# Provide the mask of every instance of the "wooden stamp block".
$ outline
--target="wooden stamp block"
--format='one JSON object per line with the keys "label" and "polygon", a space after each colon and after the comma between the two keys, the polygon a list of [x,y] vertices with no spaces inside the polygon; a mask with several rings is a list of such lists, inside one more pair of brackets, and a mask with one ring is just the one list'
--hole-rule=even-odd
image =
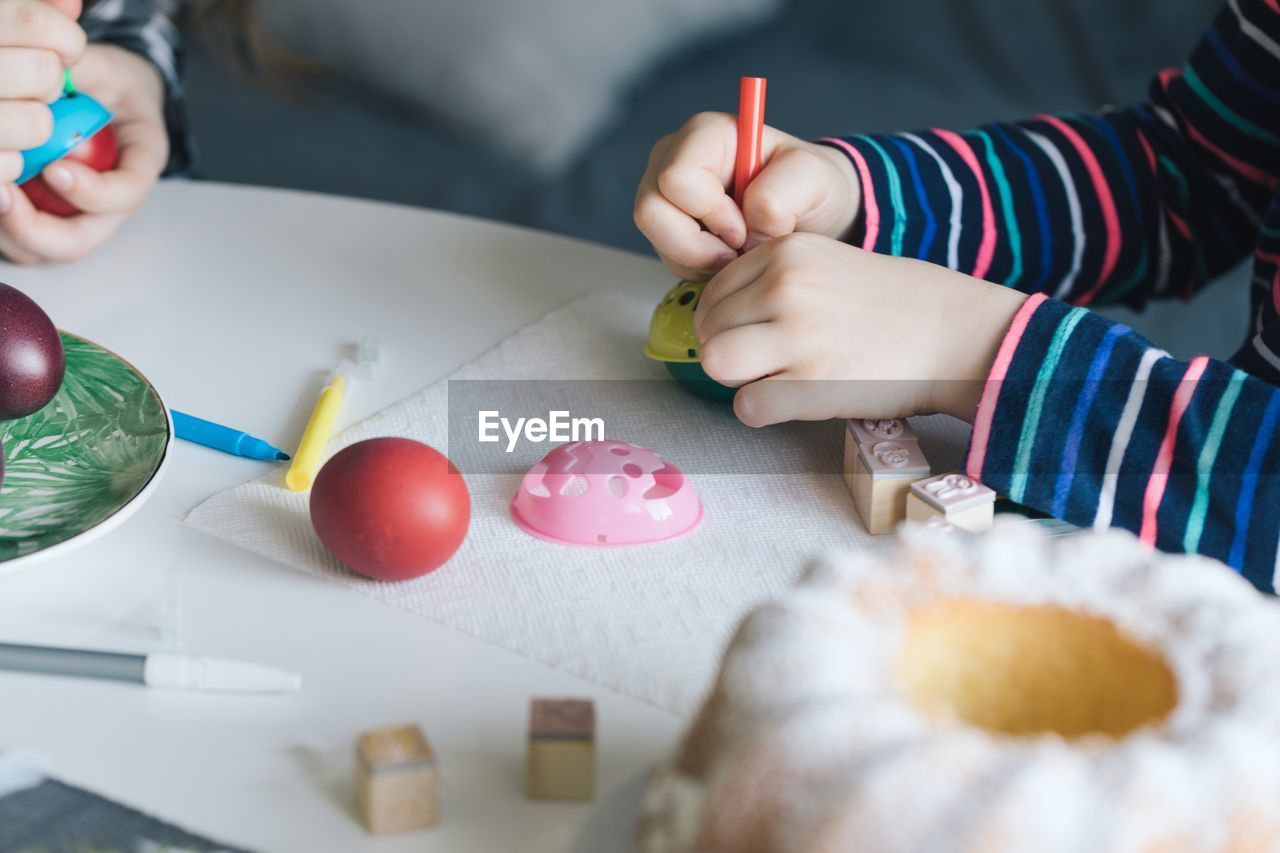
{"label": "wooden stamp block", "polygon": [[939,518],[956,527],[974,532],[984,532],[992,527],[994,512],[995,492],[981,483],[960,472],[952,472],[913,483],[907,502],[907,518],[916,521],[926,521],[932,518]]}
{"label": "wooden stamp block", "polygon": [[945,533],[953,533],[957,534],[961,532],[961,529],[944,520],[941,516],[933,516],[925,521],[924,524],[927,528],[938,530]]}
{"label": "wooden stamp block", "polygon": [[859,445],[868,445],[887,440],[895,441],[904,440],[917,441],[917,436],[906,419],[850,419],[846,421],[848,432]]}
{"label": "wooden stamp block", "polygon": [[589,801],[594,795],[595,781],[595,718],[594,705],[590,700],[568,699],[535,699],[531,704],[526,769],[526,796],[533,799]]}
{"label": "wooden stamp block", "polygon": [[419,727],[411,724],[391,727],[364,733],[357,743],[356,789],[358,810],[366,828],[371,834],[380,835],[432,827],[438,822],[438,777],[434,752]]}
{"label": "wooden stamp block", "polygon": [[860,444],[854,431],[851,427],[846,433],[843,471],[846,482],[853,495],[856,509],[868,531],[873,534],[887,533],[906,517],[906,501],[912,483],[929,476],[929,465],[915,439],[883,440],[872,443]]}

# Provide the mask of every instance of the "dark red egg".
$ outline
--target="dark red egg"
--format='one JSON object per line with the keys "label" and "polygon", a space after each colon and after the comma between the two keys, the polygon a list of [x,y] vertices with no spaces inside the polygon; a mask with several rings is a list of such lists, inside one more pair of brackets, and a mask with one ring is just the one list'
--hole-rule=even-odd
{"label": "dark red egg", "polygon": [[[118,149],[116,137],[110,126],[106,126],[73,149],[63,158],[80,162],[99,172],[111,171],[118,164]],[[71,217],[81,212],[49,186],[42,176],[38,175],[20,186],[37,209],[61,217]]]}
{"label": "dark red egg", "polygon": [[345,448],[327,462],[316,477],[310,497],[310,519],[322,543],[341,563],[364,576],[387,581],[405,580],[427,574],[445,563],[463,543],[470,521],[470,496],[464,480],[445,456],[425,444],[410,439],[387,437],[366,440]]}
{"label": "dark red egg", "polygon": [[60,335],[47,314],[32,300],[20,291],[8,285],[0,284],[0,420],[21,418],[41,409],[53,399],[61,385],[65,370],[65,355]]}

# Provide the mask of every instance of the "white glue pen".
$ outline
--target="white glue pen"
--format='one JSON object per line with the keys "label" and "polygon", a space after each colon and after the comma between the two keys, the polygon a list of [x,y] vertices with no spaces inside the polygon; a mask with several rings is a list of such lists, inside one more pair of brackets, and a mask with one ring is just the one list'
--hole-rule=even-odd
{"label": "white glue pen", "polygon": [[207,657],[159,653],[144,655],[0,643],[0,670],[40,674],[124,681],[151,687],[206,692],[245,693],[279,693],[297,691],[301,686],[301,675],[258,664]]}

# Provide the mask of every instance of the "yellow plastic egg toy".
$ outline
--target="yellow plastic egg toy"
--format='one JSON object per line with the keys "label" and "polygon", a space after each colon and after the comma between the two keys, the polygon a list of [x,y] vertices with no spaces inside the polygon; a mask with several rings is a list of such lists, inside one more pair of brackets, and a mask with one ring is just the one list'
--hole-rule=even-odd
{"label": "yellow plastic egg toy", "polygon": [[694,329],[694,314],[706,282],[681,281],[666,293],[652,315],[648,340],[644,348],[644,354],[651,359],[665,363],[673,377],[692,392],[707,399],[723,402],[732,401],[736,389],[722,385],[706,375],[700,365],[699,342]]}

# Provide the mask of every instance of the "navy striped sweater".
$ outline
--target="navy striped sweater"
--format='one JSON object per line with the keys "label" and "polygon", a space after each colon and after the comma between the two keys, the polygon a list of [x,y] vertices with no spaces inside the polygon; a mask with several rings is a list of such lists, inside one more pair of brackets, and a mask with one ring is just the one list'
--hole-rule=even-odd
{"label": "navy striped sweater", "polygon": [[[1184,67],[1157,74],[1147,104],[1093,115],[1044,116],[960,132],[942,130],[823,139],[849,156],[863,183],[863,217],[854,242],[873,251],[921,258],[1031,294],[1003,341],[979,406],[966,464],[968,472],[1012,499],[1082,526],[1127,528],[1161,550],[1203,553],[1225,562],[1264,590],[1280,584],[1280,176],[1280,0],[1229,0]],[[1088,311],[1086,305],[1188,296],[1253,252],[1252,317],[1247,341],[1227,363],[1205,357],[1180,362],[1125,326]]]}

